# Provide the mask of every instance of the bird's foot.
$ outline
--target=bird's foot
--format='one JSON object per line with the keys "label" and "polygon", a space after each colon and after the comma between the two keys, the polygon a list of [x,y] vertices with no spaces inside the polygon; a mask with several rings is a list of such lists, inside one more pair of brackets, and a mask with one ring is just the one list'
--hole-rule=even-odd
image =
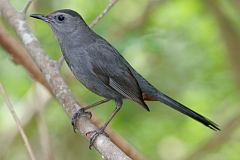
{"label": "bird's foot", "polygon": [[77,126],[77,122],[79,118],[79,117],[84,116],[90,117],[89,118],[90,120],[92,116],[91,112],[86,112],[84,108],[82,108],[80,109],[76,112],[74,114],[71,121],[73,128],[74,132],[76,133]]}
{"label": "bird's foot", "polygon": [[110,137],[108,135],[104,130],[105,129],[103,126],[102,128],[87,132],[86,135],[87,137],[90,133],[91,134],[90,138],[90,142],[89,149],[91,149],[91,148],[99,135],[102,134],[106,136],[106,137]]}

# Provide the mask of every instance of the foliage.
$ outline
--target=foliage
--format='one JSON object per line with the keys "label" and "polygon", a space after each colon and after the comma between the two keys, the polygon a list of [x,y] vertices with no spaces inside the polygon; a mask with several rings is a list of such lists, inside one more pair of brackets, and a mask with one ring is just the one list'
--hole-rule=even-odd
{"label": "foliage", "polygon": [[[152,0],[126,1],[118,1],[114,7],[97,25],[94,29],[97,33],[109,40],[122,54],[142,75],[163,92],[185,104],[194,110],[208,117],[222,126],[238,112],[239,98],[238,84],[235,80],[235,73],[232,67],[228,49],[218,23],[205,1],[198,0],[190,1],[185,0],[179,1],[159,1],[150,11],[146,11]],[[176,160],[185,158],[202,146],[215,134],[223,134],[226,131],[214,132],[189,118],[182,115],[157,102],[148,102],[152,112],[148,113],[133,102],[125,101],[123,108],[109,126],[117,132],[149,159]],[[88,150],[88,142],[72,132],[72,126],[59,105],[53,98],[47,105],[43,113],[46,120],[55,159],[100,159],[99,155],[94,151]],[[6,88],[20,116],[26,109],[24,105],[28,95],[32,92],[32,87],[36,85],[24,68],[14,64],[4,50],[0,49],[0,81]],[[84,0],[60,1],[53,0],[51,1],[36,1],[34,8],[36,13],[47,13],[62,8],[70,8],[79,12],[89,24],[104,8],[109,2],[101,0],[89,1]],[[44,48],[49,54],[51,58],[56,59],[60,57],[61,53],[59,46],[49,27],[44,23],[27,18]],[[238,159],[238,152],[240,148],[238,141],[240,133],[238,128],[228,139],[224,144],[206,153],[202,159],[216,160],[221,159]],[[62,69],[62,75],[79,101],[89,104],[100,99],[82,86],[73,76],[65,64]],[[27,154],[21,140],[18,136],[5,153],[1,153],[1,159],[27,159]],[[232,1],[220,1],[216,3],[230,20],[232,27],[239,30],[239,20],[239,15]],[[24,127],[35,151],[40,147],[39,136],[36,117]],[[0,134],[15,127],[11,117],[5,107],[0,107]],[[113,101],[92,111],[104,121],[113,110]],[[14,5],[18,8],[24,7],[22,2],[14,0]],[[37,103],[39,97],[31,97]],[[37,153],[38,159],[42,153]],[[5,139],[1,135],[0,139]]]}

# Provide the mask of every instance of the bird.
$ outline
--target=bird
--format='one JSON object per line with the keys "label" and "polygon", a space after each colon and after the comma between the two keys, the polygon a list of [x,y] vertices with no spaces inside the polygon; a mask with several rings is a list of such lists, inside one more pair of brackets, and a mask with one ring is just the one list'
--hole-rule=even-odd
{"label": "bird", "polygon": [[215,131],[220,130],[217,124],[205,117],[189,108],[160,91],[139,74],[115,48],[106,40],[91,29],[87,24],[79,13],[70,9],[62,9],[46,14],[31,14],[30,16],[34,18],[39,19],[49,24],[59,43],[64,59],[76,78],[78,80],[88,89],[98,95],[105,98],[98,102],[80,109],[80,110],[75,113],[72,119],[73,128],[76,128],[76,119],[89,109],[111,100],[115,100],[115,108],[111,115],[101,128],[87,133],[87,134],[91,134],[89,149],[93,146],[97,138],[101,134],[105,134],[105,129],[109,123],[121,108],[123,104],[123,99],[129,99],[135,102],[141,106],[147,111],[151,111],[145,101],[158,101],[190,117]]}

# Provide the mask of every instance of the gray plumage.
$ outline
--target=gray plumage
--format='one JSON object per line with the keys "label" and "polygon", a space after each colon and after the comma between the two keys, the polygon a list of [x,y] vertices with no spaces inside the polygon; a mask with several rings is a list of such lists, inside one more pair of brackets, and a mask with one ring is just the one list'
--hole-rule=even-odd
{"label": "gray plumage", "polygon": [[140,75],[133,68],[119,53],[119,52],[104,39],[91,30],[80,15],[76,12],[68,9],[61,10],[45,15],[33,14],[32,17],[44,20],[50,25],[58,40],[59,41],[64,58],[75,76],[83,85],[93,92],[108,99],[112,99],[121,104],[122,99],[130,99],[139,104],[149,111],[148,107],[144,101],[159,101],[188,116],[215,130],[219,130],[217,125],[203,116],[190,109],[178,102],[159,91]]}

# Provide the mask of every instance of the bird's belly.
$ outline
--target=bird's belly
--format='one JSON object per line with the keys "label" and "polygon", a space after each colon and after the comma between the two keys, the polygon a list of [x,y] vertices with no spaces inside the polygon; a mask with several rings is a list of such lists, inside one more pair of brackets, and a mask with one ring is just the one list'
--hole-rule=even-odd
{"label": "bird's belly", "polygon": [[98,95],[106,98],[113,99],[122,99],[123,97],[123,96],[114,90],[110,87],[105,84],[98,78],[93,74],[90,71],[82,70],[79,68],[76,70],[72,67],[70,67],[73,73],[78,80],[88,89]]}
{"label": "bird's belly", "polygon": [[87,78],[88,77],[87,79],[82,76],[79,77],[79,81],[87,88],[93,92],[97,94],[106,98],[114,99],[118,99],[123,97],[117,92],[111,88],[105,85],[104,83],[94,76],[89,76],[88,74]]}

